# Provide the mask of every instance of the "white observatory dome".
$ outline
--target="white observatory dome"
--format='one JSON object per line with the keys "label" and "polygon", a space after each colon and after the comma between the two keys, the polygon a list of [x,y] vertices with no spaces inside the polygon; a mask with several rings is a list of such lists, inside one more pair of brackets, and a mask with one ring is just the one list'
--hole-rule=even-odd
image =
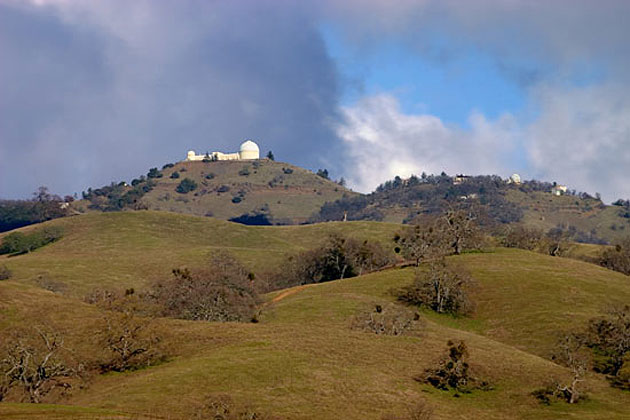
{"label": "white observatory dome", "polygon": [[260,153],[258,145],[254,141],[248,140],[241,144],[239,151],[240,159],[259,159],[259,155]]}

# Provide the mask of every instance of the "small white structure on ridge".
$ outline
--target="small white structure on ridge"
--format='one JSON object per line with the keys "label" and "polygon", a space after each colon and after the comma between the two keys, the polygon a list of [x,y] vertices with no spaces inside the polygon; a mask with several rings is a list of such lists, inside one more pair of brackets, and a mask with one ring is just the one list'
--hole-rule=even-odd
{"label": "small white structure on ridge", "polygon": [[214,152],[203,155],[198,155],[192,150],[187,153],[186,161],[202,161],[205,159],[220,161],[231,160],[256,160],[260,158],[260,151],[258,145],[254,142],[250,140],[247,140],[240,145],[239,152],[232,153]]}
{"label": "small white structure on ridge", "polygon": [[567,187],[563,185],[557,185],[552,188],[552,194],[556,196],[561,196],[566,194],[567,192]]}
{"label": "small white structure on ridge", "polygon": [[521,183],[521,179],[520,175],[515,173],[508,179],[507,183],[510,184],[520,185]]}

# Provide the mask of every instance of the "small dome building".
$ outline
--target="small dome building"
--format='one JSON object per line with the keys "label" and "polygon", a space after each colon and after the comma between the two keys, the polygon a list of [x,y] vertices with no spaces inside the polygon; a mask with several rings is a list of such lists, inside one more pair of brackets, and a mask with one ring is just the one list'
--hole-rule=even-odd
{"label": "small dome building", "polygon": [[509,182],[518,185],[522,184],[521,183],[521,179],[520,175],[515,173],[510,177]]}
{"label": "small dome building", "polygon": [[246,140],[248,141],[243,142],[240,147],[239,152],[240,159],[245,160],[252,160],[259,159],[260,155],[260,151],[258,145],[254,142],[250,140]]}

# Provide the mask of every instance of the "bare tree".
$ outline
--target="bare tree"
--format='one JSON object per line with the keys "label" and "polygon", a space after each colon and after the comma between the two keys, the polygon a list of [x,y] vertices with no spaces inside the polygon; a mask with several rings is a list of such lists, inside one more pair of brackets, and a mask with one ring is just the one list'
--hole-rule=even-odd
{"label": "bare tree", "polygon": [[212,321],[249,321],[253,319],[258,301],[258,295],[253,284],[253,276],[232,256],[226,252],[220,252],[213,255],[208,268],[194,271],[186,269],[174,269],[172,277],[155,283],[148,296],[161,308],[163,315],[182,319]]}
{"label": "bare tree", "polygon": [[572,374],[571,379],[566,383],[557,383],[555,391],[557,396],[563,399],[570,404],[577,403],[583,395],[580,384],[584,381],[584,377],[590,366],[590,358],[582,338],[575,334],[567,334],[560,339],[557,346],[556,352],[552,357],[553,360],[569,368]]}
{"label": "bare tree", "polygon": [[104,324],[100,334],[101,345],[109,354],[101,365],[102,372],[113,371],[121,372],[151,365],[162,360],[165,356],[160,346],[161,339],[151,328],[148,320],[135,317],[131,311],[121,314],[110,314],[104,318]]}
{"label": "bare tree", "polygon": [[480,238],[480,231],[476,222],[476,217],[472,211],[458,210],[449,209],[440,218],[443,224],[442,230],[447,239],[453,254],[458,255],[466,248],[475,248],[479,246]]}
{"label": "bare tree", "polygon": [[30,403],[40,403],[44,397],[56,389],[69,390],[72,386],[72,378],[77,376],[80,369],[70,367],[61,356],[62,351],[69,352],[63,347],[64,341],[59,333],[36,329],[35,333],[29,336],[22,332],[15,335],[8,340],[7,345],[3,350],[0,365],[3,378],[0,388],[0,400],[12,387],[20,387]]}
{"label": "bare tree", "polygon": [[414,261],[417,267],[422,262],[430,259],[443,256],[447,254],[446,242],[441,230],[436,225],[435,220],[425,224],[417,224],[405,229],[402,233],[397,234],[394,238],[394,242],[398,245],[396,251],[402,254],[403,258]]}
{"label": "bare tree", "polygon": [[438,313],[465,314],[471,311],[473,306],[469,298],[469,291],[474,282],[469,273],[462,268],[457,266],[449,267],[444,259],[430,262],[427,270],[417,270],[414,282],[398,291],[398,300],[415,305],[426,306]]}

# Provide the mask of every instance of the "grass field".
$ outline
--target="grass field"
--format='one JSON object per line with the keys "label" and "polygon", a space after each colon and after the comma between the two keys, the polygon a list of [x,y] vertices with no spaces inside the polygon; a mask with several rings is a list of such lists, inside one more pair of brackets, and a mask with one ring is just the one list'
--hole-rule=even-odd
{"label": "grass field", "polygon": [[[225,220],[266,207],[275,222],[302,223],[319,210],[325,202],[339,199],[345,194],[354,195],[355,193],[331,181],[318,176],[312,172],[290,164],[266,160],[253,162],[241,161],[197,162],[178,162],[174,167],[163,170],[163,177],[158,179],[156,187],[143,197],[143,202],[151,209],[203,216],[208,215]],[[198,187],[195,191],[184,194],[176,193],[176,187],[184,177],[197,181]],[[220,186],[228,186],[230,191],[218,192]],[[180,177],[176,179],[169,178],[173,172],[178,172]],[[237,203],[232,201],[237,195],[243,199]]]}
{"label": "grass field", "polygon": [[[211,395],[229,394],[237,404],[248,404],[285,419],[380,419],[384,413],[402,413],[421,398],[434,407],[436,419],[627,419],[630,393],[612,389],[602,377],[591,373],[586,384],[590,399],[576,406],[560,403],[542,407],[529,394],[552,377],[568,378],[570,372],[546,359],[560,331],[577,327],[612,302],[630,302],[630,278],[584,262],[501,248],[450,258],[469,269],[479,285],[473,295],[478,307],[469,319],[424,313],[425,327],[419,335],[392,337],[351,330],[350,323],[356,313],[394,300],[391,290],[412,281],[414,269],[397,269],[270,294],[259,324],[209,323],[163,319],[155,320],[174,356],[166,363],[139,371],[94,377],[86,389],[77,390],[56,405],[0,403],[0,418],[191,418]],[[0,330],[37,322],[55,326],[67,334],[68,344],[80,353],[88,350],[91,333],[104,312],[76,299],[84,289],[100,283],[126,288],[130,282],[141,287],[150,277],[181,263],[201,264],[210,250],[226,246],[254,268],[274,264],[287,252],[308,248],[334,230],[387,242],[398,226],[380,223],[339,223],[286,227],[249,227],[203,218],[153,212],[84,215],[52,222],[65,225],[67,235],[59,242],[23,256],[0,259],[16,272],[15,280],[0,282]],[[432,366],[441,355],[448,339],[464,339],[470,347],[472,365],[477,375],[495,385],[492,391],[478,391],[458,397],[415,382],[411,377]],[[55,294],[35,286],[38,269],[67,286],[65,295]]]}
{"label": "grass field", "polygon": [[95,213],[54,220],[46,223],[63,227],[65,234],[60,241],[29,254],[12,257],[0,256],[0,264],[6,264],[14,273],[15,279],[36,285],[45,282],[54,284],[64,293],[77,297],[96,287],[120,289],[132,287],[140,289],[150,281],[169,275],[172,269],[183,266],[200,267],[207,263],[212,252],[221,249],[226,249],[232,253],[254,272],[274,268],[289,254],[314,247],[331,233],[336,232],[346,235],[378,241],[388,245],[399,226],[393,224],[364,222],[332,223],[298,226],[266,227],[247,226],[208,218],[162,212],[144,211],[137,212]]}

